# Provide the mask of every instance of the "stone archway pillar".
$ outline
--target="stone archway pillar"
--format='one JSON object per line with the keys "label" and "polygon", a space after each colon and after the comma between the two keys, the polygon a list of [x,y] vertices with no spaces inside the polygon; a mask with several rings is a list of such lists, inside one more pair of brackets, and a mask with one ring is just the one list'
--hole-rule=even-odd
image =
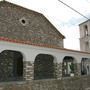
{"label": "stone archway pillar", "polygon": [[24,61],[24,79],[28,81],[31,80],[35,79],[34,78],[34,62],[26,61]]}
{"label": "stone archway pillar", "polygon": [[81,63],[77,63],[77,67],[76,76],[81,76]]}
{"label": "stone archway pillar", "polygon": [[56,73],[56,77],[57,79],[61,79],[62,75],[62,64],[63,63],[59,62],[57,63],[56,64],[56,69],[55,67]]}

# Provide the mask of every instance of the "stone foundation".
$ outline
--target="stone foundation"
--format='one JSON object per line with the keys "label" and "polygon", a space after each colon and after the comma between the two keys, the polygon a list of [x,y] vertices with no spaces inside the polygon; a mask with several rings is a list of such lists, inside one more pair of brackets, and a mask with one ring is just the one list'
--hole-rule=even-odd
{"label": "stone foundation", "polygon": [[27,80],[33,80],[34,78],[34,64],[29,61],[24,61],[24,79]]}
{"label": "stone foundation", "polygon": [[4,83],[0,83],[0,90],[89,90],[90,88],[90,76],[84,76],[82,77],[78,77],[68,78],[64,78],[60,80],[54,80],[56,79],[52,80],[51,79],[49,80],[50,79],[46,80],[36,80],[28,82],[29,81],[21,82],[12,82]]}

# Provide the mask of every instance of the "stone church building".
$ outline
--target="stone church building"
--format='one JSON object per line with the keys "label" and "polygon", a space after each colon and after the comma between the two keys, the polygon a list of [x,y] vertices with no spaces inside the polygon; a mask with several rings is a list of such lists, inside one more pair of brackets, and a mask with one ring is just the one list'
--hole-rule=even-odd
{"label": "stone church building", "polygon": [[[57,30],[43,14],[33,11],[11,3],[6,1],[1,1],[0,4],[0,82],[22,81],[42,80],[46,80],[51,79],[59,80],[64,77],[75,77],[85,75],[90,75],[90,53],[89,53],[85,51],[78,51],[66,49],[63,46],[63,41],[65,37]],[[11,89],[5,89],[6,90],[13,90]],[[34,89],[37,90],[43,90],[41,89]],[[54,89],[55,90],[61,90],[59,89]],[[19,90],[21,89],[17,89],[15,90]],[[1,89],[0,90],[5,90],[3,89]],[[50,89],[50,90],[54,90],[52,89]],[[22,89],[25,90],[27,89]]]}

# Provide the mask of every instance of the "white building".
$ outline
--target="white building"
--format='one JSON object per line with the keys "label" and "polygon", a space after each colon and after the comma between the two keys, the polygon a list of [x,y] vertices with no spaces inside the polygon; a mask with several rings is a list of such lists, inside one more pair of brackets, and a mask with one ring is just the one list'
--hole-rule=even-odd
{"label": "white building", "polygon": [[25,80],[31,80],[36,79],[34,80],[41,79],[59,79],[63,76],[64,77],[69,76],[86,75],[90,74],[90,53],[86,52],[77,51],[73,50],[64,49],[63,46],[63,39],[65,38],[43,15],[34,11],[26,9],[20,6],[15,5],[11,3],[5,1],[1,1],[0,4],[0,81]]}

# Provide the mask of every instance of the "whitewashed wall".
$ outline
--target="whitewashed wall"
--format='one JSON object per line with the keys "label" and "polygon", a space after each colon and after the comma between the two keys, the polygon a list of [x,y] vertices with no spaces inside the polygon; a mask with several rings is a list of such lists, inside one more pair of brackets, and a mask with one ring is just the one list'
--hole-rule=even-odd
{"label": "whitewashed wall", "polygon": [[90,54],[83,53],[79,52],[76,52],[68,50],[65,50],[61,49],[63,50],[58,49],[46,48],[35,46],[23,44],[13,43],[4,41],[0,41],[0,52],[2,52],[4,50],[12,50],[19,51],[23,54],[24,58],[24,61],[32,61],[32,63],[35,59],[35,58],[37,55],[42,53],[43,54],[48,54],[53,55],[58,63],[61,62],[62,62],[63,58],[66,56],[71,56],[75,58],[78,63],[80,63],[82,58],[90,58]]}

